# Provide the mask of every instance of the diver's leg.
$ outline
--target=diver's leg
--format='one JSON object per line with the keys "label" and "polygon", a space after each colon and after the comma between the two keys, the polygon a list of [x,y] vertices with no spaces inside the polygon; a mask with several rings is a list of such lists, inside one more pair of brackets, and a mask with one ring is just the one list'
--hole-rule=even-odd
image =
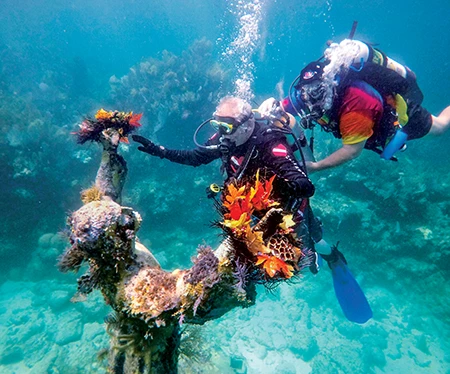
{"label": "diver's leg", "polygon": [[323,230],[322,223],[319,217],[314,216],[313,212],[310,206],[308,206],[307,213],[307,217],[309,234],[311,239],[314,243],[314,247],[317,253],[327,255],[331,253],[331,247],[323,238]]}
{"label": "diver's leg", "polygon": [[315,243],[315,251],[322,255],[327,255],[331,254],[332,249],[330,245],[323,239],[322,238],[319,242]]}
{"label": "diver's leg", "polygon": [[305,209],[304,215],[305,231],[307,235],[308,247],[313,249],[314,257],[310,266],[310,270],[313,274],[317,274],[320,269],[321,265],[321,257],[318,255],[327,255],[331,253],[331,248],[329,244],[323,239],[323,234],[322,223],[319,217],[315,217],[311,207],[309,204],[306,210]]}

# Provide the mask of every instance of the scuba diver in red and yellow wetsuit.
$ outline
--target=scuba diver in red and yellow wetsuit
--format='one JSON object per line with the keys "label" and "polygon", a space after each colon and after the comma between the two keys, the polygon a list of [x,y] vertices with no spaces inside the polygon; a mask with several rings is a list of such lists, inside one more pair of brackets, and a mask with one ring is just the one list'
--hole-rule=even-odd
{"label": "scuba diver in red and yellow wetsuit", "polygon": [[[407,141],[423,137],[428,134],[440,135],[450,127],[450,106],[443,110],[439,116],[434,116],[421,106],[423,96],[416,82],[416,77],[410,69],[391,59],[382,52],[361,41],[347,39],[339,43],[332,43],[326,50],[323,58],[307,65],[292,84],[288,97],[281,101],[281,105],[287,112],[300,117],[303,127],[312,128],[317,124],[323,129],[342,139],[342,147],[324,159],[307,163],[308,170],[312,172],[335,167],[359,156],[364,147],[380,154],[382,158],[395,160],[394,153],[405,147]],[[267,111],[275,104],[275,99],[267,99],[262,106]]]}

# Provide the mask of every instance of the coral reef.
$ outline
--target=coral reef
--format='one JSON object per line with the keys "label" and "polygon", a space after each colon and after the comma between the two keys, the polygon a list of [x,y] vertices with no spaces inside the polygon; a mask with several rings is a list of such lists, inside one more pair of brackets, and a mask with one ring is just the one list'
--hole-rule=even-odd
{"label": "coral reef", "polygon": [[99,201],[102,199],[103,195],[102,193],[97,186],[96,187],[95,185],[91,187],[82,191],[81,194],[81,199],[84,204],[87,204],[93,201]]}
{"label": "coral reef", "polygon": [[185,128],[195,128],[206,113],[211,113],[217,99],[220,95],[229,91],[226,81],[227,74],[217,62],[212,57],[213,44],[205,38],[194,42],[191,47],[179,57],[165,50],[160,59],[152,58],[147,59],[132,67],[127,75],[119,78],[113,75],[110,79],[112,105],[125,108],[131,108],[135,111],[144,113],[151,123],[152,138],[166,144],[172,140],[173,134],[177,132],[177,139],[190,140],[191,132],[185,132]]}
{"label": "coral reef", "polygon": [[95,119],[86,118],[81,124],[79,129],[76,133],[78,143],[82,144],[88,141],[100,141],[102,134],[105,130],[112,129],[116,131],[119,135],[119,140],[128,144],[128,140],[127,136],[137,128],[141,126],[139,122],[143,114],[134,114],[131,112],[128,113],[116,111],[106,111],[103,109],[99,109],[95,115]]}
{"label": "coral reef", "polygon": [[[258,280],[265,285],[269,285],[281,280],[290,278],[301,270],[309,257],[301,252],[302,242],[297,238],[293,228],[296,224],[292,218],[292,214],[275,207],[280,205],[272,195],[272,186],[275,176],[267,180],[261,180],[259,170],[254,178],[237,182],[232,180],[226,187],[223,197],[223,206],[219,208],[224,220],[218,225],[222,226],[229,241],[235,249],[234,255],[236,267],[240,269],[237,273],[237,283],[241,285],[246,283],[243,274],[252,273],[254,282]],[[258,219],[257,224],[252,224],[253,219]]]}

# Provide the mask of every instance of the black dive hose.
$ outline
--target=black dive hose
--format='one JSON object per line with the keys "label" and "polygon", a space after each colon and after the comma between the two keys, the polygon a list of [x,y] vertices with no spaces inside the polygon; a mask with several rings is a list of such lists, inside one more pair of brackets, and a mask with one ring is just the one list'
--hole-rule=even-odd
{"label": "black dive hose", "polygon": [[200,130],[214,118],[209,118],[200,124],[194,133],[193,138],[193,140],[196,146],[203,149],[212,149],[210,150],[218,149],[219,147],[219,145],[203,145],[197,142],[197,136]]}
{"label": "black dive hose", "polygon": [[[306,161],[302,148],[301,144],[297,137],[289,126],[289,124],[285,124],[282,129],[278,128],[277,130],[273,129],[271,130],[274,131],[278,131],[284,134],[288,134],[292,136],[294,140],[295,145],[300,154],[305,174],[308,175],[308,173],[306,165]],[[292,152],[295,152],[294,148]]]}
{"label": "black dive hose", "polygon": [[300,142],[297,136],[293,133],[292,129],[289,128],[288,132],[293,136],[294,140],[295,143],[298,149],[301,156],[301,158],[305,174],[308,176],[308,171],[306,165],[306,161]]}
{"label": "black dive hose", "polygon": [[352,27],[348,37],[348,39],[352,40],[356,32],[357,24],[358,26],[358,21],[353,21]]}

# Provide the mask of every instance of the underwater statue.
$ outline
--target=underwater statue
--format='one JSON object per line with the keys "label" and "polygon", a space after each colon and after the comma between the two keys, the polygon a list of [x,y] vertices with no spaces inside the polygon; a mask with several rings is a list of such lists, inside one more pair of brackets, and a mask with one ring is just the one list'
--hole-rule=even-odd
{"label": "underwater statue", "polygon": [[[216,224],[223,230],[225,239],[216,251],[201,245],[190,269],[178,269],[172,272],[163,270],[152,254],[139,240],[137,235],[141,222],[140,214],[129,207],[121,206],[121,195],[127,172],[126,162],[118,152],[119,141],[127,142],[127,135],[139,127],[141,115],[123,112],[99,110],[94,119],[84,119],[77,134],[79,144],[91,141],[101,143],[103,151],[94,186],[82,192],[83,206],[68,217],[70,245],[59,260],[59,269],[64,272],[80,270],[84,263],[88,266],[87,272],[78,279],[78,295],[86,295],[95,289],[100,290],[106,303],[114,310],[106,319],[106,330],[110,337],[110,346],[107,354],[109,370],[113,373],[176,373],[183,324],[201,324],[221,316],[236,307],[248,307],[255,303],[257,283],[270,288],[297,275],[310,262],[308,252],[293,232],[293,217],[278,207],[278,202],[272,196],[272,179],[265,179],[257,173],[252,180],[231,183],[224,187],[221,201],[216,204],[222,220]],[[255,224],[251,218],[256,216],[260,220]]]}

